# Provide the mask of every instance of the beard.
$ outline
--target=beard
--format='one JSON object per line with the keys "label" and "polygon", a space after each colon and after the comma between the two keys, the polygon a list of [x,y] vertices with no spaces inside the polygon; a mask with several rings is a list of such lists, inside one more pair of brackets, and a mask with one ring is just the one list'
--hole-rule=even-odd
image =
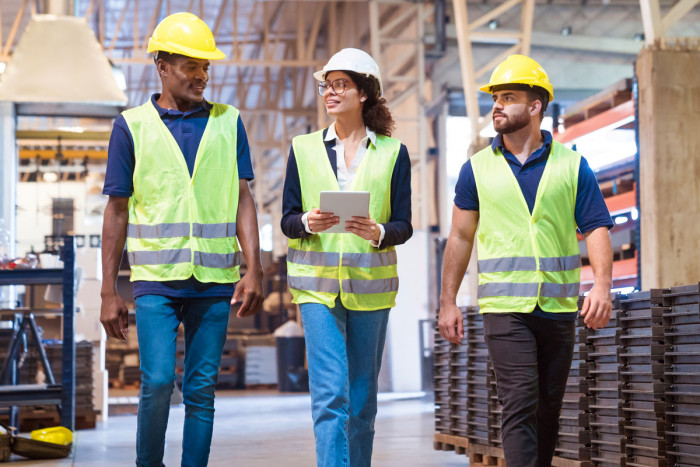
{"label": "beard", "polygon": [[529,125],[530,121],[530,116],[525,112],[520,113],[509,116],[504,113],[500,113],[505,117],[505,120],[498,123],[494,120],[494,129],[499,133],[503,134],[507,134],[515,132],[524,128]]}

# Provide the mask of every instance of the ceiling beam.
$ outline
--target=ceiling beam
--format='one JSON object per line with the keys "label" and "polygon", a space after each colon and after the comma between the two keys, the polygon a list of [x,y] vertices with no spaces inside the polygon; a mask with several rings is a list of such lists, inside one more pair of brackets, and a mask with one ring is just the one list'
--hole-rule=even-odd
{"label": "ceiling beam", "polygon": [[[549,48],[610,53],[637,56],[642,47],[643,43],[633,39],[602,37],[579,35],[562,36],[561,34],[540,32],[532,32],[531,39],[531,46],[542,48]],[[499,44],[506,45],[518,43],[521,35],[517,30],[499,30],[498,34],[486,31],[476,31],[471,33],[472,42],[478,44]],[[448,24],[446,30],[448,39],[457,40],[457,32],[456,25]]]}

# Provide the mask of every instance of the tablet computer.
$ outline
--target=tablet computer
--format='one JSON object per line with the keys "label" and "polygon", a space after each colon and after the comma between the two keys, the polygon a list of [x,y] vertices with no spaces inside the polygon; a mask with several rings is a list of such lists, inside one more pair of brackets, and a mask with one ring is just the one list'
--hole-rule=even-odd
{"label": "tablet computer", "polygon": [[345,230],[345,225],[346,221],[351,220],[353,216],[367,217],[369,214],[369,207],[370,193],[367,191],[321,191],[320,196],[320,211],[332,213],[340,218],[339,223],[320,233],[350,233]]}

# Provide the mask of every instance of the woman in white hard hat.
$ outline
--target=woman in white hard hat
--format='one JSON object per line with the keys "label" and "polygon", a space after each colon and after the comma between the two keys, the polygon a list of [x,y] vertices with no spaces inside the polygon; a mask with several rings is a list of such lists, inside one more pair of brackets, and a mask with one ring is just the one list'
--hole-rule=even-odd
{"label": "woman in white hard hat", "polygon": [[[366,53],[357,49],[344,49],[333,56],[322,70],[314,74],[328,114],[335,120],[327,129],[294,138],[290,152],[284,188],[282,230],[289,239],[288,264],[288,281],[294,303],[300,304],[305,336],[318,466],[363,466],[371,464],[378,380],[389,312],[394,305],[398,287],[397,258],[394,246],[406,242],[412,235],[411,217],[410,160],[406,147],[390,136],[394,122],[382,94],[382,82],[377,63]],[[319,209],[321,191],[370,191],[369,216],[354,217],[344,225],[345,233],[323,233],[339,223],[339,217]]]}

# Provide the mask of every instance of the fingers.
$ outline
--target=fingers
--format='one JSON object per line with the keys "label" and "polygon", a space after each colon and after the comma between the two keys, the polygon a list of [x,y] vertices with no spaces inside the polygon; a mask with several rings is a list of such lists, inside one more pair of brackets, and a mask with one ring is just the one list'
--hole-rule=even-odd
{"label": "fingers", "polygon": [[333,213],[320,213],[318,208],[311,211],[308,217],[309,228],[314,232],[322,232],[339,223],[339,217],[334,215]]}
{"label": "fingers", "polygon": [[612,308],[611,303],[605,300],[602,301],[591,298],[585,320],[584,321],[589,328],[594,329],[604,328],[610,320]]}
{"label": "fingers", "polygon": [[234,293],[231,300],[231,305],[234,305],[239,302],[244,291],[244,284],[241,284],[242,280],[235,288]]}
{"label": "fingers", "polygon": [[326,220],[319,221],[315,221],[309,220],[309,228],[314,232],[321,232],[326,230],[339,223],[339,217],[331,217],[330,219]]}
{"label": "fingers", "polygon": [[108,337],[109,337],[122,340],[122,338],[119,332],[117,331],[119,327],[117,322],[116,324],[113,320],[111,320],[106,322],[102,322],[103,326]]}
{"label": "fingers", "polygon": [[[251,303],[251,294],[247,293],[245,293],[243,298],[243,302],[240,307],[237,313],[237,317],[241,318],[246,316],[249,314],[249,310]],[[241,290],[244,287],[240,287]]]}
{"label": "fingers", "polygon": [[371,240],[374,239],[375,233],[378,228],[375,221],[367,218],[353,217],[352,220],[346,221],[345,228],[346,231],[353,233],[367,240]]}
{"label": "fingers", "polygon": [[590,295],[587,295],[584,299],[584,301],[581,310],[581,315],[586,316],[586,315],[588,312],[590,305]]}
{"label": "fingers", "polygon": [[460,344],[464,336],[463,324],[461,318],[461,313],[456,314],[445,309],[445,311],[441,310],[438,324],[441,336],[452,343]]}
{"label": "fingers", "polygon": [[122,301],[116,298],[111,298],[103,301],[101,309],[100,320],[108,337],[121,340],[126,340],[128,331],[128,310]]}
{"label": "fingers", "polygon": [[120,339],[126,341],[128,338],[129,323],[128,322],[128,310],[122,310],[119,316],[119,333]]}
{"label": "fingers", "polygon": [[128,323],[125,323],[126,319],[119,316],[115,316],[114,318],[109,319],[109,321],[103,322],[103,326],[108,337],[110,337],[121,340],[126,340],[126,334],[128,331]]}
{"label": "fingers", "polygon": [[610,319],[611,315],[611,308],[605,301],[599,304],[597,309],[593,321],[592,319],[591,327],[597,329],[605,327],[608,323]]}
{"label": "fingers", "polygon": [[255,314],[259,310],[262,305],[263,299],[262,295],[254,291],[250,291],[245,294],[245,297],[243,303],[237,313],[237,317],[241,318]]}

